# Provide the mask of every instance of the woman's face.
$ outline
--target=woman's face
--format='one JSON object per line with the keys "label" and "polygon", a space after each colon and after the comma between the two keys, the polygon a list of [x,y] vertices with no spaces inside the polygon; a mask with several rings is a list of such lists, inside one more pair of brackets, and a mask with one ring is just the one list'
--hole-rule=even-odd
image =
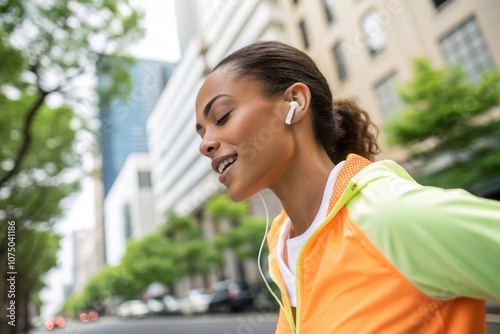
{"label": "woman's face", "polygon": [[227,187],[231,198],[235,201],[240,201],[248,198],[262,189],[272,187],[274,183],[278,182],[292,154],[293,142],[285,129],[284,118],[288,109],[289,105],[282,96],[266,98],[261,95],[259,83],[255,79],[245,78],[235,79],[228,68],[223,66],[209,75],[200,89],[196,102],[196,128],[202,139],[200,146],[200,152],[212,159],[212,168],[220,174],[219,181]]}

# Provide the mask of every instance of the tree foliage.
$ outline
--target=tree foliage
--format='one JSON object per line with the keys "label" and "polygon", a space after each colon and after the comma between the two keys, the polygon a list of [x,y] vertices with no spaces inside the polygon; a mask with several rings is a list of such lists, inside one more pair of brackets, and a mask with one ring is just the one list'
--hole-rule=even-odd
{"label": "tree foliage", "polygon": [[[61,201],[77,189],[77,184],[67,171],[79,165],[79,156],[73,152],[76,132],[87,127],[76,111],[93,105],[92,85],[82,86],[83,77],[89,82],[102,55],[123,55],[126,48],[139,38],[143,32],[139,25],[141,14],[133,9],[126,0],[91,1],[87,0],[6,0],[0,2],[0,137],[2,144],[0,151],[0,219],[5,220],[15,220],[18,233],[17,256],[31,265],[26,274],[42,277],[42,269],[46,271],[56,263],[48,261],[53,250],[45,241],[52,240],[44,234],[62,213]],[[103,74],[109,73],[109,88],[105,91],[111,96],[124,96],[128,94],[126,74],[130,58],[118,57],[112,64],[104,64],[101,69]],[[25,323],[13,328],[0,326],[0,333],[27,331]],[[0,232],[0,257],[5,258],[6,246],[3,228]],[[19,285],[29,295],[40,285],[26,282]],[[26,309],[24,300],[18,307],[18,319],[28,318],[22,311]],[[0,298],[0,304],[4,304],[6,295],[4,290]],[[0,267],[0,273],[5,273],[5,262]],[[21,247],[27,240],[29,247]]]}
{"label": "tree foliage", "polygon": [[152,283],[159,282],[168,285],[176,281],[182,273],[178,269],[178,256],[177,251],[171,242],[161,234],[153,234],[138,240],[133,240],[128,242],[125,255],[122,259],[121,264],[123,268],[137,283],[140,289],[145,289]]}
{"label": "tree foliage", "polygon": [[215,241],[219,248],[225,248],[232,249],[240,260],[254,259],[257,258],[262,241],[266,228],[266,223],[265,218],[259,217],[246,216],[240,225],[224,233],[218,235]]}
{"label": "tree foliage", "polygon": [[[38,223],[52,223],[59,217],[62,212],[60,205],[61,200],[66,197],[77,189],[77,184],[64,179],[63,174],[70,168],[79,163],[80,159],[73,149],[73,144],[76,134],[70,125],[73,116],[71,108],[65,105],[57,108],[50,108],[44,105],[39,112],[37,122],[33,124],[31,132],[32,142],[22,163],[19,173],[9,180],[0,195],[0,209],[2,214],[8,218],[20,222],[18,228],[25,226],[34,226]],[[35,98],[33,95],[23,95],[17,100],[4,100],[3,106],[4,108],[0,114],[0,139],[3,143],[0,149],[0,160],[4,166],[14,164],[12,157],[22,141],[22,117],[18,117]]]}
{"label": "tree foliage", "polygon": [[218,266],[222,265],[224,261],[222,254],[216,249],[213,243],[204,240],[201,227],[195,221],[192,216],[179,216],[174,213],[168,213],[166,223],[163,228],[163,231],[170,241],[176,250],[178,255],[177,269],[182,272],[182,276],[187,276],[199,273],[206,273]]}
{"label": "tree foliage", "polygon": [[415,174],[421,182],[444,187],[461,187],[471,189],[476,184],[500,177],[500,118],[498,109],[494,109],[500,104],[500,72],[496,70],[486,71],[477,83],[471,83],[464,72],[458,67],[439,69],[433,68],[429,62],[423,59],[417,59],[414,63],[414,77],[402,87],[401,94],[406,106],[399,116],[388,123],[386,127],[389,143],[403,146],[409,149],[409,159],[415,167]]}
{"label": "tree foliage", "polygon": [[[31,0],[27,1],[9,0],[0,4],[0,53],[2,60],[0,67],[0,106],[9,98],[8,91],[30,96],[30,103],[24,103],[23,108],[16,108],[15,118],[21,120],[20,140],[16,150],[8,157],[12,164],[0,166],[0,187],[4,187],[9,180],[20,171],[28,149],[32,144],[31,131],[38,114],[49,96],[56,94],[61,98],[71,101],[73,107],[77,103],[88,103],[89,92],[78,88],[76,81],[86,74],[93,74],[100,55],[122,55],[127,47],[141,36],[143,31],[137,25],[142,15],[130,7],[127,0],[90,1],[86,0],[57,0],[51,1]],[[109,95],[126,94],[128,90],[123,90],[120,85],[127,80],[112,80],[126,75],[127,67],[118,58],[113,66],[104,67],[104,74],[107,70],[111,75]]]}
{"label": "tree foliage", "polygon": [[209,213],[216,219],[221,218],[225,218],[229,219],[233,221],[238,221],[242,219],[244,215],[248,213],[248,203],[244,201],[237,203],[230,200],[227,195],[219,195],[208,202],[207,207]]}

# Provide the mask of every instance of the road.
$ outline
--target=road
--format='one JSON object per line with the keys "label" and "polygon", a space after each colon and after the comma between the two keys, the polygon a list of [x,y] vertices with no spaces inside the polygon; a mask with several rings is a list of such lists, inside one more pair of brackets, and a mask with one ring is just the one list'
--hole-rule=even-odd
{"label": "road", "polygon": [[[57,334],[197,334],[201,333],[206,334],[270,334],[274,333],[277,318],[275,314],[245,313],[242,314],[226,315],[206,315],[194,317],[165,317],[130,320],[123,320],[113,317],[102,318],[95,322],[89,323],[73,322],[69,322],[64,329],[57,329],[50,332],[43,329],[32,330],[29,334],[46,334],[50,333]],[[487,334],[500,334],[500,315],[492,315],[488,316]]]}
{"label": "road", "polygon": [[169,334],[267,334],[274,333],[277,319],[277,315],[271,314],[251,313],[241,313],[243,314],[225,315],[206,315],[194,317],[159,317],[155,318],[122,320],[117,318],[111,317],[102,318],[92,323],[85,323],[69,322],[64,329],[56,329],[50,332],[43,329],[32,330],[29,334],[46,334],[48,333],[59,334]]}

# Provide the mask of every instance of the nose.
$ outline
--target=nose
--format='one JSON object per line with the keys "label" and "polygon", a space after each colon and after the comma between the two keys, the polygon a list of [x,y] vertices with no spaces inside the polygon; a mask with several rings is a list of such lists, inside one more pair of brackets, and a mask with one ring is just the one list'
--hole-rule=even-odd
{"label": "nose", "polygon": [[206,156],[209,156],[212,152],[217,150],[220,146],[220,142],[218,140],[207,138],[209,139],[203,139],[200,145],[200,153]]}

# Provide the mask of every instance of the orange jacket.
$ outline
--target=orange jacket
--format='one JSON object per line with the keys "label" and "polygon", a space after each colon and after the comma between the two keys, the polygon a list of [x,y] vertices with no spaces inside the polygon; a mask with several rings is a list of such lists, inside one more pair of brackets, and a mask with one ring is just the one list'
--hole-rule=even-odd
{"label": "orange jacket", "polygon": [[286,218],[286,213],[282,212],[273,222],[267,238],[270,253],[269,258],[269,270],[272,278],[279,288],[282,296],[282,303],[276,333],[314,334],[413,333],[437,333],[466,334],[485,333],[485,310],[484,301],[470,298],[456,298],[449,300],[437,300],[428,296],[416,288],[379,250],[351,218],[346,207],[346,202],[362,189],[352,180],[353,176],[370,164],[370,161],[355,155],[349,155],[344,166],[339,173],[330,202],[329,213],[322,225],[307,239],[299,254],[296,269],[297,298],[296,319],[293,319],[284,283],[277,260],[277,246],[280,229]]}

